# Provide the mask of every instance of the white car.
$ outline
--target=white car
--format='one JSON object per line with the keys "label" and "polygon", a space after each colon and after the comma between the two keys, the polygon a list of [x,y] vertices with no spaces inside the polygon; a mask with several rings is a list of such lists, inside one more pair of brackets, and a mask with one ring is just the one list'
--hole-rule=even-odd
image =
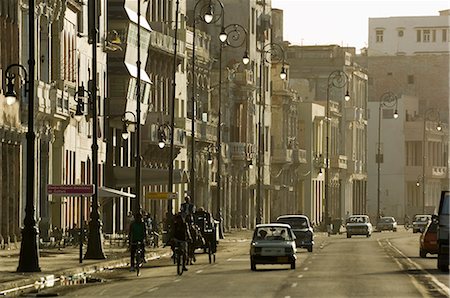
{"label": "white car", "polygon": [[423,232],[428,224],[431,220],[431,215],[427,215],[419,214],[420,215],[415,215],[412,226],[413,226],[413,233],[422,232]]}
{"label": "white car", "polygon": [[351,215],[347,220],[346,226],[347,238],[351,238],[351,236],[356,235],[365,235],[366,237],[370,237],[372,233],[373,229],[372,225],[368,216],[366,215]]}
{"label": "white car", "polygon": [[274,223],[270,224],[260,224],[255,227],[250,249],[250,256],[251,270],[255,272],[257,264],[290,264],[291,269],[295,269],[297,256],[296,255],[296,251],[295,236],[291,229],[290,225],[279,223]]}

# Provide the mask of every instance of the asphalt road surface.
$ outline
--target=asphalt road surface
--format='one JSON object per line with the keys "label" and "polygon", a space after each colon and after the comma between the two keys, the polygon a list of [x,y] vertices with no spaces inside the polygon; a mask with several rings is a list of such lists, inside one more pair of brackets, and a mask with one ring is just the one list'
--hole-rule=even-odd
{"label": "asphalt road surface", "polygon": [[53,295],[87,297],[267,297],[441,297],[449,297],[449,274],[436,271],[436,256],[429,256],[425,259],[419,258],[419,234],[413,234],[410,230],[405,232],[402,226],[397,233],[389,232],[375,233],[369,238],[358,236],[347,239],[344,234],[328,237],[322,233],[315,238],[316,244],[313,252],[309,253],[304,249],[299,249],[296,269],[292,271],[288,265],[257,265],[257,272],[251,272],[249,259],[250,231],[243,240],[223,241],[219,244],[216,263],[210,265],[205,254],[197,254],[197,262],[193,265],[181,276],[176,275],[176,268],[169,258],[165,258],[145,264],[141,276],[137,277],[135,272],[123,269],[102,273],[94,276],[104,281],[82,285],[59,287],[40,293],[42,295]]}

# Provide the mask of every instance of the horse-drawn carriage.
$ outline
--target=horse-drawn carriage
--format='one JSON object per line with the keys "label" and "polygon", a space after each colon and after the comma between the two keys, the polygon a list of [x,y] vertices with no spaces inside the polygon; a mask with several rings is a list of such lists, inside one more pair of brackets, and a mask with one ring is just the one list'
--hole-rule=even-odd
{"label": "horse-drawn carriage", "polygon": [[193,216],[193,220],[194,226],[196,226],[200,235],[202,239],[200,240],[194,241],[194,249],[203,249],[203,252],[208,254],[209,263],[215,262],[215,255],[217,248],[217,239],[216,230],[217,232],[215,221],[211,214],[202,210],[196,211]]}

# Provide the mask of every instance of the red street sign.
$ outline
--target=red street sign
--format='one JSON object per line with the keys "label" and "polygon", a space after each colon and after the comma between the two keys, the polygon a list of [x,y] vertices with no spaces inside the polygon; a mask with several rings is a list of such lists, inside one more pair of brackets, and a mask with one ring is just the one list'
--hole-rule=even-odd
{"label": "red street sign", "polygon": [[95,193],[94,192],[94,185],[92,184],[78,185],[53,185],[49,184],[48,186],[47,184],[47,193],[50,195],[74,196],[78,196],[82,195],[86,196],[90,196]]}

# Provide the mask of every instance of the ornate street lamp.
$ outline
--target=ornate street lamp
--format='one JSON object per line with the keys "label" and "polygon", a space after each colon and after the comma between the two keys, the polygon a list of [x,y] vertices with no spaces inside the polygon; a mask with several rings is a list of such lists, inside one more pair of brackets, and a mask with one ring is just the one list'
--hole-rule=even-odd
{"label": "ornate street lamp", "polygon": [[[178,33],[179,11],[179,0],[176,0],[175,18],[174,41],[173,65],[172,74],[172,99],[170,103],[170,131],[174,132],[175,110],[176,84],[177,60]],[[174,155],[174,133],[171,132],[170,137],[170,148],[168,164],[169,168],[168,187],[168,192],[171,193],[173,192],[173,175],[174,167],[173,163]],[[168,200],[167,211],[169,216],[171,216],[173,212],[172,200]]]}
{"label": "ornate street lamp", "polygon": [[440,132],[442,128],[440,120],[440,114],[438,110],[433,108],[430,108],[425,111],[423,119],[423,133],[422,152],[423,156],[422,165],[422,214],[425,214],[426,210],[425,211],[426,201],[426,160],[427,156],[426,135],[426,122],[429,121],[433,121],[433,122],[437,121],[436,130]]}
{"label": "ornate street lamp", "polygon": [[327,81],[326,109],[326,147],[325,170],[325,174],[324,178],[325,184],[325,224],[328,230],[330,223],[329,204],[330,206],[329,197],[329,140],[330,124],[331,120],[330,115],[330,91],[332,87],[338,88],[342,88],[347,87],[344,97],[345,102],[350,100],[350,96],[348,88],[349,83],[349,79],[347,75],[344,71],[340,70],[335,70],[329,74]]}
{"label": "ornate street lamp", "polygon": [[[128,127],[132,126],[133,127],[135,132],[137,124],[136,119],[136,114],[130,111],[125,111],[121,120],[123,124],[122,133],[122,138],[125,140],[127,140],[129,136],[129,134]],[[130,121],[130,120],[126,118],[126,114],[130,114],[133,116],[134,120],[135,121]]]}
{"label": "ornate street lamp", "polygon": [[[28,96],[28,130],[26,134],[27,143],[26,182],[26,200],[24,224],[22,231],[21,247],[19,261],[18,272],[40,272],[39,264],[38,241],[38,231],[36,227],[34,200],[35,160],[34,147],[35,143],[34,120],[34,66],[35,62],[34,57],[34,38],[30,40],[30,51],[31,55],[29,61],[30,81],[26,68],[20,64],[12,64],[8,66],[6,70],[7,88],[5,95],[6,101],[8,105],[14,104],[17,99],[17,95],[14,90],[14,82],[16,75],[9,73],[13,67],[23,71],[25,87],[24,93]],[[30,36],[34,36],[34,19],[32,16],[29,21],[30,22]],[[34,15],[34,3],[32,8],[30,5],[29,15]]]}
{"label": "ornate street lamp", "polygon": [[[191,124],[191,154],[190,177],[190,191],[192,203],[195,203],[195,113],[196,79],[195,70],[196,36],[196,24],[201,21],[207,24],[217,23],[220,19],[222,22],[222,28],[224,28],[223,24],[224,20],[224,8],[223,3],[219,0],[199,0],[195,3],[193,14],[194,15],[193,24],[192,58],[191,60],[192,66],[192,81],[191,79],[192,93],[191,101],[192,105],[191,110],[192,115]],[[222,29],[219,38],[222,42],[225,42],[227,38]]]}
{"label": "ornate street lamp", "polygon": [[258,146],[257,163],[258,169],[257,182],[256,209],[256,224],[260,224],[262,220],[262,214],[261,181],[263,179],[264,154],[263,131],[262,125],[263,126],[265,107],[265,87],[263,83],[264,68],[267,54],[271,54],[272,61],[282,61],[282,68],[280,73],[280,77],[283,81],[287,76],[285,66],[285,54],[284,50],[280,44],[276,43],[268,43],[263,46],[259,50],[261,55],[260,60],[259,92],[260,99],[259,103],[258,136]]}
{"label": "ornate street lamp", "polygon": [[[29,81],[27,72],[23,66],[19,64],[13,64],[7,67],[6,72],[6,76],[8,80],[7,86],[9,91],[13,91],[13,80],[14,76],[8,72],[13,67],[17,67],[23,70],[25,77],[25,93],[28,94],[28,129],[26,135],[27,152],[26,165],[26,199],[24,225],[21,231],[22,237],[19,259],[18,272],[40,272],[38,246],[38,231],[36,227],[34,200],[35,167],[34,150],[35,143],[34,120],[34,91],[35,69],[35,18],[35,0],[29,0],[28,5],[28,28],[29,58],[28,62],[29,68]],[[11,92],[7,95],[7,103],[11,104],[14,103],[13,92]]]}
{"label": "ornate street lamp", "polygon": [[395,108],[393,116],[394,120],[398,118],[398,112],[397,108],[398,104],[398,99],[396,95],[389,91],[381,95],[379,102],[378,137],[377,155],[376,159],[377,163],[377,222],[379,221],[381,209],[380,211],[380,197],[381,193],[380,184],[380,166],[383,159],[383,155],[381,153],[381,114],[383,108]]}
{"label": "ornate street lamp", "polygon": [[93,114],[92,123],[92,180],[94,187],[94,193],[92,196],[87,248],[85,259],[105,259],[106,257],[103,251],[101,224],[98,208],[98,186],[99,182],[98,175],[98,121],[97,76],[97,42],[98,30],[97,1],[90,1],[88,2],[89,8],[89,23],[91,24],[89,34],[89,41],[92,47],[92,70],[91,89],[88,93]]}
{"label": "ornate street lamp", "polygon": [[[158,146],[161,150],[162,149],[166,146],[165,145],[167,138],[167,136],[168,134],[170,139],[172,134],[171,131],[171,126],[165,123],[163,123],[158,125]],[[168,130],[168,132],[165,131]]]}
{"label": "ornate street lamp", "polygon": [[[221,42],[219,54],[219,76],[218,113],[217,136],[217,207],[216,213],[218,218],[220,219],[221,207],[221,140],[222,142],[221,133],[221,127],[222,120],[221,116],[222,102],[222,52],[224,47],[238,48],[243,46],[245,44],[246,46],[242,61],[244,65],[248,64],[250,60],[248,56],[248,34],[246,29],[242,26],[238,24],[231,24],[222,28],[219,38]],[[211,161],[212,164],[212,158]]]}

